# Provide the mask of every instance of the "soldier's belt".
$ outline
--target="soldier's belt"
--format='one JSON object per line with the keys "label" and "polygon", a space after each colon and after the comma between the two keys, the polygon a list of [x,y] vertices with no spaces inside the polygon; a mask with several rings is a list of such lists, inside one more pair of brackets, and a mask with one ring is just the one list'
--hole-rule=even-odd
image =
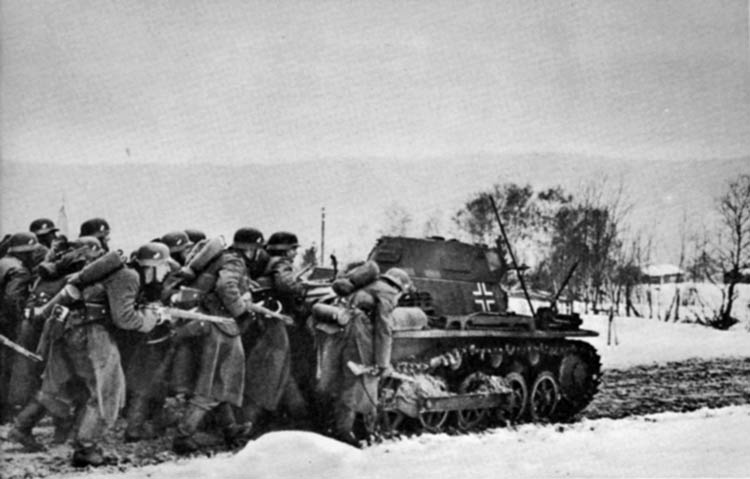
{"label": "soldier's belt", "polygon": [[98,303],[85,303],[85,317],[88,322],[101,321],[108,317],[108,309],[105,305]]}
{"label": "soldier's belt", "polygon": [[108,313],[107,307],[101,304],[95,303],[86,303],[83,308],[73,309],[71,311],[65,322],[66,329],[82,326],[91,323],[103,321],[107,317]]}

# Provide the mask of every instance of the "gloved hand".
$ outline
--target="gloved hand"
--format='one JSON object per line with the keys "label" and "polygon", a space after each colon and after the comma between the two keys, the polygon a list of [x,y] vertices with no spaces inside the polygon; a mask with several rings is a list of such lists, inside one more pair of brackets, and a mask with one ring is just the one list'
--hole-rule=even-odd
{"label": "gloved hand", "polygon": [[255,314],[249,311],[245,311],[234,319],[235,320],[240,330],[241,334],[243,334],[248,331],[251,326],[257,322],[257,318]]}
{"label": "gloved hand", "polygon": [[181,278],[188,279],[186,280],[191,280],[195,279],[197,275],[193,269],[188,266],[184,266],[180,268],[180,269],[176,271],[175,275]]}
{"label": "gloved hand", "polygon": [[385,378],[389,377],[393,374],[394,370],[391,365],[386,365],[388,366],[376,366],[375,369],[376,373],[375,375],[380,378]]}
{"label": "gloved hand", "polygon": [[169,313],[165,307],[157,307],[156,310],[157,320],[157,324],[169,323],[173,321],[172,315]]}

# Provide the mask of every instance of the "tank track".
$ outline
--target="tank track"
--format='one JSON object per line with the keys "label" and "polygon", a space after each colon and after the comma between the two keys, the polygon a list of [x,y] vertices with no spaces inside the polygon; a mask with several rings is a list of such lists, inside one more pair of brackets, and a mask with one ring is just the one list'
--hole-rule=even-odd
{"label": "tank track", "polygon": [[591,402],[598,390],[601,378],[600,356],[591,345],[582,341],[564,339],[540,341],[511,339],[488,346],[469,345],[446,350],[432,357],[403,361],[393,365],[396,372],[415,378],[430,376],[430,380],[444,383],[449,394],[472,393],[472,384],[492,382],[483,380],[501,378],[512,392],[507,406],[484,410],[455,410],[442,413],[430,412],[416,418],[406,417],[394,407],[393,398],[399,395],[404,380],[390,379],[381,382],[380,396],[382,404],[375,422],[376,435],[391,436],[405,433],[471,431],[489,427],[527,422],[564,422],[572,420]]}

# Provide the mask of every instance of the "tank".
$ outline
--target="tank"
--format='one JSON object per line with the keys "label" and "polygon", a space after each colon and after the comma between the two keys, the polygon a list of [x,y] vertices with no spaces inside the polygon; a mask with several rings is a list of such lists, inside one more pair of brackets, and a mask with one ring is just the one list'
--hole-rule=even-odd
{"label": "tank", "polygon": [[581,329],[582,322],[578,314],[559,314],[553,306],[537,308],[533,315],[516,314],[508,309],[508,296],[499,282],[508,271],[494,248],[436,237],[428,238],[387,237],[379,239],[367,258],[379,264],[381,272],[396,266],[409,272],[417,292],[401,298],[399,308],[420,308],[428,318],[426,325],[416,321],[395,324],[392,363],[395,374],[380,381],[377,418],[370,418],[370,426],[385,435],[407,431],[425,431],[474,430],[506,423],[568,421],[585,408],[596,394],[600,379],[600,358],[594,347],[581,339],[597,336],[597,332]]}

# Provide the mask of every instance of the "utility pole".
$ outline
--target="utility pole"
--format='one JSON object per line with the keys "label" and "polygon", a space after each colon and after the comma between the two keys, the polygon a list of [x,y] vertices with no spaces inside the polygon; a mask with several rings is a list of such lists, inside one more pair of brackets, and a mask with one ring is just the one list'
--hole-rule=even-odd
{"label": "utility pole", "polygon": [[321,267],[324,266],[325,258],[325,207],[321,207],[321,238],[320,242],[321,246],[320,251],[320,263]]}

